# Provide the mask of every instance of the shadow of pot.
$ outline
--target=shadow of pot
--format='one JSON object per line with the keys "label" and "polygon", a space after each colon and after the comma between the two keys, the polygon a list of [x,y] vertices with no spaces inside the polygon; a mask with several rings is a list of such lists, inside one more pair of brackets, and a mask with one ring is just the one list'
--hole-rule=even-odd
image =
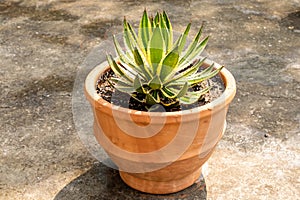
{"label": "shadow of pot", "polygon": [[55,196],[54,200],[84,200],[91,199],[95,200],[100,199],[115,199],[130,200],[134,199],[139,200],[139,199],[148,200],[171,199],[184,199],[188,200],[197,199],[206,199],[206,187],[204,179],[201,178],[196,181],[193,185],[182,191],[177,193],[166,195],[153,195],[140,192],[129,187],[120,179],[118,171],[107,167],[101,163],[97,163],[89,170],[85,173],[78,177],[72,181],[67,185]]}

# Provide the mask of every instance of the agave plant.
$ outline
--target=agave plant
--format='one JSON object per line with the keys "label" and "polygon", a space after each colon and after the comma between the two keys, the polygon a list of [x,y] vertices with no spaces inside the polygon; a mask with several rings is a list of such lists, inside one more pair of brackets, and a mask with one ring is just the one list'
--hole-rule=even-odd
{"label": "agave plant", "polygon": [[199,91],[194,91],[193,87],[219,73],[222,68],[214,69],[213,65],[201,70],[198,69],[203,65],[205,58],[199,57],[208,42],[208,37],[200,39],[203,27],[202,26],[190,44],[185,48],[188,35],[192,23],[188,24],[185,30],[174,43],[173,40],[173,32],[171,23],[165,11],[161,13],[157,13],[155,17],[148,17],[146,10],[145,10],[142,17],[137,34],[125,18],[123,23],[124,29],[123,36],[125,48],[123,50],[120,44],[114,35],[114,43],[117,54],[115,59],[111,55],[107,55],[107,59],[110,66],[116,76],[111,78],[114,83],[114,87],[118,90],[129,94],[135,99],[142,103],[148,108],[155,104],[160,104],[167,108],[177,103],[190,104],[194,103],[203,95],[209,91],[209,87],[203,88]]}

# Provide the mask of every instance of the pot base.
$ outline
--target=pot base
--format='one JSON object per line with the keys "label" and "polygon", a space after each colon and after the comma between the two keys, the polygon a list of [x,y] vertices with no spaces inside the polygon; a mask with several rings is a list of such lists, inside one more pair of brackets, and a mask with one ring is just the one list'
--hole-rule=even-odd
{"label": "pot base", "polygon": [[196,180],[200,177],[201,173],[201,168],[199,168],[199,169],[188,175],[180,179],[177,179],[169,181],[154,181],[150,180],[142,179],[138,177],[134,176],[134,174],[125,172],[123,171],[119,171],[120,176],[123,181],[129,186],[133,188],[142,192],[144,192],[152,194],[165,194],[174,193],[182,190],[187,188],[196,182]]}

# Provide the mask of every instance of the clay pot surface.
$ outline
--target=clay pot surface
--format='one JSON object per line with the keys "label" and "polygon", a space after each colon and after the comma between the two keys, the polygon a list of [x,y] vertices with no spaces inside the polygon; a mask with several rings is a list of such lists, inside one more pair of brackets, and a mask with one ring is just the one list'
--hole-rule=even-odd
{"label": "clay pot surface", "polygon": [[[222,79],[225,85],[225,90],[222,95],[210,103],[200,107],[188,110],[172,112],[146,112],[133,110],[113,105],[103,99],[97,94],[95,89],[97,81],[100,75],[109,69],[107,62],[104,62],[93,69],[86,78],[85,87],[85,95],[91,104],[94,115],[94,134],[97,140],[114,162],[119,168],[121,179],[131,187],[144,192],[156,194],[164,194],[176,192],[191,186],[201,175],[201,167],[209,158],[218,142],[221,138],[226,128],[226,115],[229,104],[235,96],[236,87],[234,78],[230,72],[223,68],[220,73]],[[205,64],[209,66],[212,62],[207,60]],[[215,63],[216,68],[221,66]]]}

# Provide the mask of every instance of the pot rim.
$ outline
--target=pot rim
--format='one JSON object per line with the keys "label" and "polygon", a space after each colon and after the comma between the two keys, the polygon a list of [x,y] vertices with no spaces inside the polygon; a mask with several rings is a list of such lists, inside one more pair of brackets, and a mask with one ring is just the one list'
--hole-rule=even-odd
{"label": "pot rim", "polygon": [[[233,99],[235,95],[236,91],[236,83],[234,78],[230,71],[228,71],[224,66],[220,73],[221,77],[225,86],[225,89],[222,94],[211,102],[207,104],[194,108],[186,110],[170,112],[151,112],[151,116],[157,117],[176,116],[180,115],[181,116],[186,115],[197,114],[200,112],[204,112],[217,111],[223,108],[229,104]],[[96,101],[103,106],[118,112],[126,113],[132,115],[144,115],[149,116],[149,112],[135,110],[119,106],[114,105],[108,102],[101,97],[97,92],[95,87],[100,75],[105,71],[110,68],[108,62],[104,61],[92,69],[87,76],[85,80],[84,88],[85,94],[88,100],[94,105]],[[203,64],[210,65],[214,63],[214,67],[218,69],[221,65],[208,59],[207,58]]]}

